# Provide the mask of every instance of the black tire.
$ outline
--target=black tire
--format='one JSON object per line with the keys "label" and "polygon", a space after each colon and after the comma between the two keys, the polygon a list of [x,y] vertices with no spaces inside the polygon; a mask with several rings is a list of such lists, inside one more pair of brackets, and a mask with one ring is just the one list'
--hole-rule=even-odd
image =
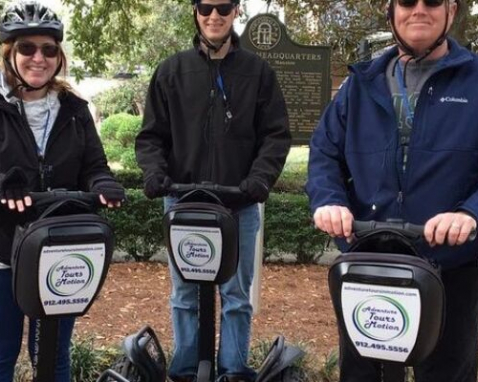
{"label": "black tire", "polygon": [[306,377],[304,372],[299,368],[293,366],[285,368],[279,375],[278,375],[274,377],[271,381],[272,382],[304,382],[306,381]]}
{"label": "black tire", "polygon": [[[111,369],[115,371],[119,374],[127,379],[131,382],[142,382],[143,380],[137,368],[133,364],[128,357],[124,356],[119,357],[112,366]],[[110,382],[114,382],[114,379],[109,378],[105,381]]]}

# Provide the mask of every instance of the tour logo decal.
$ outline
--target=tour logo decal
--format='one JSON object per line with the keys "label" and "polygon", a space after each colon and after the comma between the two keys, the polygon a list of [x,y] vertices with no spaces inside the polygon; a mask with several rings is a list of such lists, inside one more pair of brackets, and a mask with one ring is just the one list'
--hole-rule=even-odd
{"label": "tour logo decal", "polygon": [[196,234],[190,234],[186,236],[179,242],[178,249],[180,255],[183,261],[187,263],[188,265],[196,267],[202,267],[209,263],[214,259],[215,255],[215,251],[214,246],[212,242],[207,236],[200,234],[194,233]]}
{"label": "tour logo decal", "polygon": [[403,306],[397,301],[386,296],[376,295],[368,298],[358,304],[353,311],[353,322],[358,331],[368,338],[379,341],[386,342],[403,336],[408,331],[410,320],[407,312]]}
{"label": "tour logo decal", "polygon": [[90,285],[94,276],[94,268],[93,264],[89,258],[81,254],[74,253],[62,258],[51,266],[47,274],[47,285],[49,290],[54,294],[58,296],[73,296]]}
{"label": "tour logo decal", "polygon": [[260,16],[251,22],[249,30],[249,38],[252,44],[256,49],[263,50],[269,50],[275,47],[279,42],[281,38],[281,28],[279,24],[273,17],[267,16]]}

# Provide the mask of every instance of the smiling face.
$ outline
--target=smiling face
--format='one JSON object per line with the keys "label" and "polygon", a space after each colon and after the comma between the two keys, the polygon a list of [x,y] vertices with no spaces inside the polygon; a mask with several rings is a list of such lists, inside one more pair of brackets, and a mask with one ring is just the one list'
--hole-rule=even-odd
{"label": "smiling face", "polygon": [[[42,86],[49,82],[54,76],[60,61],[60,55],[58,54],[53,57],[46,57],[39,48],[41,47],[52,48],[52,45],[56,45],[55,40],[49,36],[26,36],[18,38],[11,53],[10,61],[20,76],[24,79],[26,83],[33,87],[37,88]],[[37,48],[35,52],[31,55],[24,54],[20,53],[18,44],[27,43],[26,45],[34,44]]]}
{"label": "smiling face", "polygon": [[[426,5],[424,0],[418,0],[415,6],[406,7],[396,4],[394,11],[394,21],[396,33],[402,38],[404,42],[417,52],[423,52],[435,43],[441,36],[447,24],[447,30],[452,26],[457,7],[456,3],[452,2],[449,6],[445,0],[442,5],[434,7]],[[448,13],[448,24],[447,21],[447,11]]]}
{"label": "smiling face", "polygon": [[[220,15],[217,8],[214,8],[209,15],[202,15],[199,9],[197,9],[197,20],[203,36],[213,44],[220,44],[228,36],[233,24],[234,20],[238,15],[238,6],[233,6],[230,13],[226,15]],[[211,5],[214,6],[224,5],[231,4],[231,0],[202,0],[197,6],[198,8],[202,6],[202,5],[209,9]]]}

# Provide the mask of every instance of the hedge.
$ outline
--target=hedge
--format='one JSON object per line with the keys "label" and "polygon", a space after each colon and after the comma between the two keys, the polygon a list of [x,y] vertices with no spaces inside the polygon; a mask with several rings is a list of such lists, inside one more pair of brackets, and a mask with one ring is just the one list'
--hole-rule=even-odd
{"label": "hedge", "polygon": [[[264,260],[274,254],[282,254],[287,253],[294,254],[300,263],[307,263],[314,262],[323,252],[327,236],[314,229],[312,225],[306,194],[272,193],[265,207]],[[115,228],[117,249],[126,252],[134,259],[138,261],[148,260],[163,247],[162,217],[163,213],[162,199],[148,200],[140,190],[128,189],[128,201],[121,209],[104,211],[105,215]]]}

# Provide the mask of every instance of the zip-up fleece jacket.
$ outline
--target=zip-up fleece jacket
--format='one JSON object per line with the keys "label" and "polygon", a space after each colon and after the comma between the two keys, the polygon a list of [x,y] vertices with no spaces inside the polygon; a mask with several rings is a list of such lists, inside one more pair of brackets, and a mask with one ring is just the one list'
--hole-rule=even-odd
{"label": "zip-up fleece jacket", "polygon": [[[39,158],[33,133],[19,112],[16,106],[6,101],[4,97],[0,95],[0,174],[4,174],[11,168],[15,166],[22,168],[28,179],[28,191],[42,191],[48,188],[63,188],[69,190],[79,190],[88,191],[90,187],[97,179],[114,179],[108,166],[104,151],[86,102],[70,92],[60,93],[59,98],[61,106],[56,120],[53,126],[47,143],[43,160]],[[33,216],[30,207],[23,213],[8,210],[5,206],[0,206],[0,263],[10,264],[11,246],[16,225],[32,220]],[[45,169],[42,176],[41,168]]]}
{"label": "zip-up fleece jacket", "polygon": [[[392,49],[377,59],[351,66],[350,75],[324,114],[311,139],[308,181],[306,185],[312,211],[323,205],[340,205],[348,207],[356,220],[373,220],[384,221],[392,217],[416,224],[424,224],[436,214],[461,210],[478,219],[478,58],[449,38],[449,53],[438,62],[433,73],[423,86],[415,111],[409,146],[406,171],[402,171],[403,151],[399,142],[397,120],[385,74],[388,62],[398,54],[397,48]],[[425,243],[419,247],[421,254],[430,257],[445,268],[455,267],[477,259],[478,240],[461,246],[449,247],[445,245],[431,248]],[[339,239],[340,250],[347,250],[347,244]]]}
{"label": "zip-up fleece jacket", "polygon": [[[167,175],[176,183],[199,183],[206,181],[227,186],[237,186],[247,177],[256,178],[270,190],[282,171],[291,141],[285,102],[273,69],[262,59],[256,55],[240,48],[237,35],[232,35],[232,48],[219,65],[212,63],[198,45],[198,38],[195,39],[195,48],[171,56],[159,66],[152,78],[147,97],[142,129],[136,139],[136,154],[139,166],[143,170],[145,181],[150,177]],[[226,207],[239,208],[253,203],[243,197],[225,199]],[[218,86],[218,77],[222,77],[223,89]],[[226,115],[227,108],[233,117],[229,120]]]}

